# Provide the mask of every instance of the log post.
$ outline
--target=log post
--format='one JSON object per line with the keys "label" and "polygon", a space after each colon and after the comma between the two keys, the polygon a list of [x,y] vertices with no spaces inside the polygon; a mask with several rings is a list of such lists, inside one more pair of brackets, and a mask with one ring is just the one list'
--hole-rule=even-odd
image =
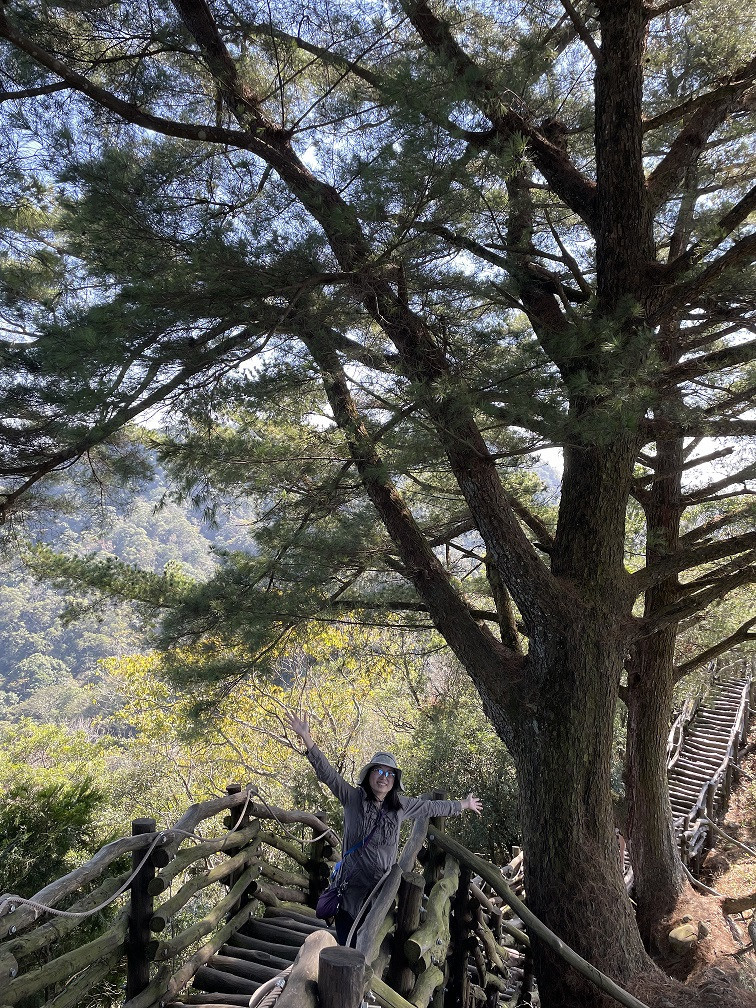
{"label": "log post", "polygon": [[688,818],[686,817],[683,823],[683,827],[680,838],[680,849],[681,861],[687,867],[689,863],[689,848],[688,835],[687,831],[689,826]]}
{"label": "log post", "polygon": [[[715,784],[713,780],[710,780],[707,785],[705,801],[706,805],[706,815],[709,820],[714,820],[714,806]],[[708,823],[706,842],[705,846],[707,851],[713,846],[714,839],[712,827]]]}
{"label": "log post", "polygon": [[[426,880],[426,889],[429,893],[440,878],[445,858],[444,852],[428,843],[428,856],[423,868]],[[432,817],[429,821],[429,828],[438,833],[446,833],[446,817]],[[431,801],[443,800],[446,798],[446,792],[442,790],[435,790],[431,792]]]}
{"label": "log post", "polygon": [[[242,812],[243,806],[238,806],[228,810],[228,814],[224,819],[224,826],[230,830],[241,826],[242,827],[247,825],[249,812],[246,810]],[[242,789],[241,783],[235,782],[231,782],[226,787],[226,794],[232,795],[241,793]]]}
{"label": "log post", "polygon": [[318,979],[318,995],[321,1008],[358,1008],[362,1005],[365,980],[365,956],[354,948],[334,946],[321,949],[319,960]]}
{"label": "log post", "polygon": [[[249,825],[249,810],[242,805],[229,809],[228,814],[224,817],[223,824],[229,830],[240,830]],[[235,904],[230,907],[227,917],[228,921],[239,912],[251,896],[246,891]],[[246,865],[232,872],[224,881],[230,890],[245,872]],[[240,794],[243,789],[242,784],[238,782],[231,782],[225,787],[228,795]]]}
{"label": "log post", "polygon": [[398,894],[396,929],[393,950],[386,977],[387,984],[405,998],[410,994],[415,982],[415,975],[407,961],[404,949],[405,941],[420,927],[420,922],[424,889],[424,877],[417,873],[404,872]]}
{"label": "log post", "polygon": [[[329,873],[327,863],[325,858],[326,838],[322,837],[313,842],[310,847],[310,855],[307,866],[307,871],[309,879],[309,884],[307,902],[310,907],[315,908],[320,894],[326,886]],[[324,834],[328,827],[328,817],[325,811],[320,810],[314,813],[319,821],[323,823],[323,828],[319,832]]]}
{"label": "log post", "polygon": [[[126,1000],[131,1000],[147,988],[150,982],[149,944],[152,937],[149,924],[154,912],[154,900],[148,889],[149,884],[155,875],[155,869],[150,857],[144,864],[135,876],[130,885],[130,902],[127,937],[125,941],[127,965]],[[132,822],[132,836],[154,833],[156,829],[156,821],[151,818],[140,818]],[[137,870],[144,856],[143,849],[132,851],[132,870]]]}
{"label": "log post", "polygon": [[[468,954],[467,944],[470,895],[470,887],[472,872],[469,867],[461,865],[457,890],[452,900],[450,927],[450,949],[447,962],[449,971],[446,995],[444,1002],[445,1008],[464,1008],[469,999],[469,980],[467,968]],[[485,974],[482,979],[482,985],[485,985]]]}

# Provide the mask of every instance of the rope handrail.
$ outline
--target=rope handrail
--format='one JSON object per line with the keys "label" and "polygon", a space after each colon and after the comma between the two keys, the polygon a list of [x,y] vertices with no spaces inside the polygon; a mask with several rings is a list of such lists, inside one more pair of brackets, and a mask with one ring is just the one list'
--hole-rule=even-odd
{"label": "rope handrail", "polygon": [[[149,859],[154,849],[160,844],[165,843],[169,836],[179,834],[201,843],[204,838],[195,833],[174,829],[141,835],[152,838],[145,855],[126,880],[112,896],[94,908],[84,911],[59,910],[34,898],[27,899],[13,894],[0,894],[0,917],[16,910],[17,906],[27,906],[38,912],[66,918],[83,919],[99,913],[118,899],[130,886]],[[236,824],[228,830],[226,835],[232,834],[238,829],[250,800],[252,792],[248,788],[242,812]]]}

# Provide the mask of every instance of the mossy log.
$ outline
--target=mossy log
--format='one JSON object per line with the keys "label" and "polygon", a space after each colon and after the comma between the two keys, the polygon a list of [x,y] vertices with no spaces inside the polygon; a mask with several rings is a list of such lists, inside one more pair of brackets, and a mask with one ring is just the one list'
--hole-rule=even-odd
{"label": "mossy log", "polygon": [[[55,917],[51,920],[38,926],[24,934],[7,940],[2,947],[3,954],[8,953],[19,959],[36,952],[52,943],[61,939],[85,923],[91,924],[97,915],[83,919],[75,918]],[[100,905],[117,892],[130,876],[132,872],[126,872],[120,875],[106,880],[99,886],[83,898],[70,905],[67,909],[72,912],[86,912]]]}
{"label": "mossy log", "polygon": [[315,921],[312,922],[299,919],[289,913],[272,919],[266,918],[277,926],[304,937],[312,933],[328,929],[319,924]]}
{"label": "mossy log", "polygon": [[[249,880],[244,874],[225,896],[209,910],[205,916],[169,941],[160,945],[164,956],[169,958],[186,949],[194,942],[203,938],[214,930],[246,890]],[[252,906],[248,904],[236,913],[232,919],[238,922],[236,926],[248,919],[252,911]],[[249,873],[254,869],[250,868]]]}
{"label": "mossy log", "polygon": [[489,961],[498,970],[503,973],[507,973],[507,966],[502,957],[500,948],[492,931],[484,921],[478,921],[476,930],[482,942]]}
{"label": "mossy log", "polygon": [[450,938],[449,921],[449,907],[451,898],[457,889],[459,878],[459,863],[452,857],[446,857],[444,875],[433,887],[429,895],[424,922],[405,943],[404,948],[407,959],[412,964],[417,963],[429,953],[432,959],[438,960],[445,958]]}
{"label": "mossy log", "polygon": [[260,822],[256,821],[245,828],[234,833],[230,833],[216,839],[204,841],[198,844],[186,847],[176,853],[174,858],[150,881],[149,890],[152,895],[158,895],[166,889],[174,879],[185,871],[190,865],[219,853],[229,853],[249,844],[254,844],[261,830]]}
{"label": "mossy log", "polygon": [[254,897],[267,906],[278,908],[285,902],[305,905],[307,896],[306,891],[279,885],[261,880],[258,878],[250,884],[250,892]]}
{"label": "mossy log", "polygon": [[318,1008],[317,985],[320,953],[322,949],[337,946],[336,939],[326,930],[321,930],[308,935],[294,962],[293,967],[283,991],[276,1003],[276,1008]]}
{"label": "mossy log", "polygon": [[215,954],[208,960],[207,965],[212,968],[227,972],[262,983],[276,976],[281,972],[281,968],[267,966],[251,961],[221,954]]}
{"label": "mossy log", "polygon": [[5,1000],[12,1005],[30,996],[47,987],[67,979],[103,957],[123,947],[127,930],[128,915],[126,909],[119,914],[114,925],[96,939],[70,951],[29,972],[12,979],[3,994]]}
{"label": "mossy log", "polygon": [[67,984],[64,990],[50,1001],[46,1002],[46,1008],[78,1008],[87,1001],[86,995],[101,984],[116,969],[121,957],[121,951],[90,965],[82,974]]}
{"label": "mossy log", "polygon": [[[211,1005],[215,1008],[239,1008],[240,1005],[248,1006],[250,1000],[250,996],[240,995],[235,995],[230,993],[219,996],[211,1001],[202,1001],[196,1003],[204,1005]],[[180,1001],[171,1002],[164,1006],[161,1005],[160,1008],[186,1008],[186,1002]],[[236,997],[240,997],[239,1001],[231,1000]]]}
{"label": "mossy log", "polygon": [[294,842],[282,838],[275,834],[268,831],[261,831],[259,836],[260,842],[280,851],[285,854],[302,867],[306,867],[309,859],[307,854]]}
{"label": "mossy log", "polygon": [[420,927],[422,904],[422,899],[424,892],[424,877],[418,873],[405,872],[402,876],[398,895],[395,940],[386,977],[387,982],[401,995],[408,994],[414,984],[414,973],[408,965],[404,953],[404,942]]}
{"label": "mossy log", "polygon": [[444,981],[444,974],[441,968],[432,963],[427,969],[420,973],[410,994],[409,999],[416,1008],[427,1008],[436,990]]}
{"label": "mossy log", "polygon": [[254,950],[226,943],[219,949],[219,954],[251,962],[253,961],[265,966],[273,968],[277,971],[281,971],[289,966],[295,957],[293,954],[291,957],[281,957],[259,949]]}
{"label": "mossy log", "polygon": [[0,952],[0,993],[4,990],[14,978],[18,975],[19,969],[18,961],[14,955],[6,949]]}
{"label": "mossy log", "polygon": [[251,995],[261,986],[261,982],[249,980],[208,966],[202,966],[197,969],[193,982],[196,988],[211,992],[241,994]]}
{"label": "mossy log", "polygon": [[[111,863],[129,852],[146,849],[154,839],[154,835],[144,835],[120,838],[105,846],[86,863],[73,871],[51,883],[35,894],[31,899],[46,906],[55,906],[66,896],[100,876]],[[20,905],[0,918],[0,940],[9,935],[14,935],[37,920],[40,912],[30,907]]]}
{"label": "mossy log", "polygon": [[375,953],[373,958],[372,967],[374,973],[381,976],[384,974],[389,961],[393,945],[393,934],[395,927],[395,914],[389,913],[384,920],[383,925],[376,935],[375,942]]}
{"label": "mossy log", "polygon": [[395,991],[377,976],[373,976],[367,983],[367,988],[372,990],[382,1005],[387,1005],[391,1008],[415,1008],[417,1007]]}
{"label": "mossy log", "polygon": [[300,947],[306,936],[300,932],[289,931],[285,926],[255,918],[250,920],[245,926],[242,933],[248,934],[252,937],[279,944]]}
{"label": "mossy log", "polygon": [[187,991],[180,995],[180,1004],[202,1004],[206,1005],[215,1004],[229,1004],[237,1006],[237,1008],[248,1008],[249,998],[242,995],[227,995],[221,996],[206,992],[197,992]]}
{"label": "mossy log", "polygon": [[303,873],[291,872],[261,860],[259,863],[261,868],[260,875],[278,885],[290,887],[307,891],[309,886],[309,877]]}
{"label": "mossy log", "polygon": [[244,935],[239,932],[234,932],[229,939],[229,943],[237,948],[247,950],[253,955],[260,952],[285,960],[289,963],[293,961],[300,945],[286,945]]}
{"label": "mossy log", "polygon": [[211,885],[224,879],[239,869],[243,868],[253,862],[243,876],[253,883],[259,874],[260,866],[255,857],[255,849],[247,848],[227,860],[187,880],[176,893],[162,904],[150,920],[150,929],[154,932],[162,931],[177,912],[183,908],[196,893]]}
{"label": "mossy log", "polygon": [[287,907],[285,903],[281,908],[269,908],[266,912],[266,918],[288,918],[306,924],[322,926],[320,920],[317,916],[314,909],[308,906]]}

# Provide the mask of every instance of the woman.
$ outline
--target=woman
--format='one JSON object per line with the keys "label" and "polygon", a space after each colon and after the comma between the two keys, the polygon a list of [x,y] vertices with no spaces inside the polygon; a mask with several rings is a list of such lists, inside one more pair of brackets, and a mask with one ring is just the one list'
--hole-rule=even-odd
{"label": "woman", "polygon": [[306,717],[301,718],[292,713],[289,717],[289,727],[305,744],[307,757],[318,778],[332,791],[344,808],[343,853],[367,840],[345,857],[341,878],[347,882],[340,909],[335,919],[337,939],[342,946],[346,943],[356,917],[377,884],[397,859],[400,823],[405,819],[457,815],[469,810],[481,814],[482,802],[471,793],[462,801],[431,801],[405,795],[401,783],[401,771],[391,753],[379,752],[360,771],[357,787],[350,785],[339,775],[313,741]]}

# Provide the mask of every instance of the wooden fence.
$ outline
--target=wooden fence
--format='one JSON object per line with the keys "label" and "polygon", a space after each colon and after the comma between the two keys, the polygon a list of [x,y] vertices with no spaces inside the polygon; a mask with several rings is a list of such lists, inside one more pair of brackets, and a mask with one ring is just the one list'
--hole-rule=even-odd
{"label": "wooden fence", "polygon": [[[227,795],[192,806],[172,828],[157,833],[154,820],[135,820],[133,836],[116,840],[100,850],[89,862],[38,892],[32,901],[7,901],[0,909],[0,1006],[75,1008],[110,977],[123,986],[129,1008],[150,1008],[171,999],[222,946],[236,927],[266,906],[274,907],[286,902],[307,906],[324,885],[337,840],[317,814],[279,809],[254,801],[255,791],[230,784]],[[203,838],[196,831],[226,812],[225,831],[218,837]],[[315,842],[305,845],[284,833],[289,826],[298,826]],[[43,906],[52,910],[43,923],[38,922]]]}

